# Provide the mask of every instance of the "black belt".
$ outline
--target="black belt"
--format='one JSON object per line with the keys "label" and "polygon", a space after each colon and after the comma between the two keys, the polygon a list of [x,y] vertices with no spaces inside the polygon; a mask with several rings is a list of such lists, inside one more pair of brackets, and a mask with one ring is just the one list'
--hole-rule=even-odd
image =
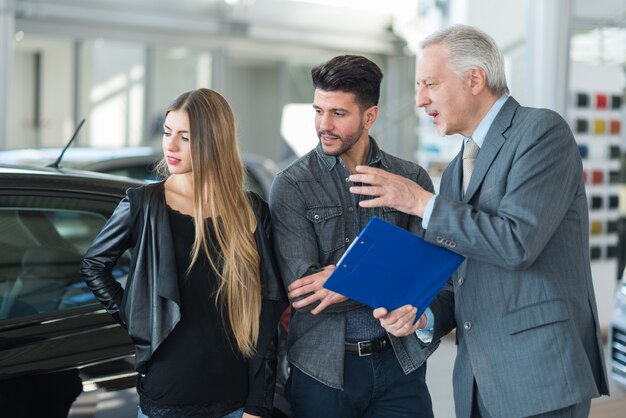
{"label": "black belt", "polygon": [[369,340],[357,342],[345,342],[345,352],[355,353],[361,356],[366,356],[382,352],[391,345],[389,338],[386,336],[380,338]]}

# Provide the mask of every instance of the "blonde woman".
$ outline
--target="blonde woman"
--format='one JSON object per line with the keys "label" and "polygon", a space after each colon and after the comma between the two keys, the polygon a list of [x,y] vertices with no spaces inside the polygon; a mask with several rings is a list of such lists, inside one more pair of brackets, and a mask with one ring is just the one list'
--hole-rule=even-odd
{"label": "blonde woman", "polygon": [[[244,171],[237,146],[234,118],[230,106],[220,94],[208,89],[198,89],[180,95],[166,111],[163,129],[163,159],[159,168],[167,173],[165,181],[129,190],[86,254],[81,267],[83,278],[102,304],[128,331],[136,346],[136,368],[139,373],[137,389],[140,396],[139,417],[250,417],[271,415],[274,381],[272,369],[275,359],[270,351],[279,315],[286,305],[282,283],[271,251],[270,236],[270,217],[267,205],[259,196],[243,189]],[[129,248],[132,254],[132,264],[124,290],[112,275],[112,269],[117,259]]]}

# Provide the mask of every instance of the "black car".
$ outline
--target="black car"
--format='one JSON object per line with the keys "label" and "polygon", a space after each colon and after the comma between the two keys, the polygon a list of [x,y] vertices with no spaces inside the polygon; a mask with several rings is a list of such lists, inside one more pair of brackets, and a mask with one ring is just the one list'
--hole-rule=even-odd
{"label": "black car", "polygon": [[[134,383],[132,364],[133,345],[123,328],[119,327],[104,310],[80,278],[78,269],[82,256],[119,202],[128,187],[137,187],[144,182],[113,176],[34,168],[0,166],[0,384],[3,408],[7,404],[10,391],[23,385],[27,387],[26,393],[41,390],[42,395],[69,384],[76,386],[79,370],[83,385],[88,388],[111,382],[126,387]],[[121,258],[115,272],[120,283],[126,279],[130,258],[127,254]],[[100,365],[105,362],[114,362],[116,366],[107,368]],[[19,407],[17,392],[13,394],[13,401]]]}
{"label": "black car", "polygon": [[[0,165],[0,405],[3,416],[19,416],[7,414],[6,403],[11,402],[18,407],[28,399],[18,399],[25,394],[40,401],[46,412],[43,416],[55,416],[45,401],[46,396],[59,402],[66,397],[70,405],[81,389],[78,384],[87,390],[103,387],[114,389],[131,387],[137,382],[133,366],[134,347],[125,330],[116,323],[87,288],[77,272],[84,253],[124,195],[127,188],[140,186],[144,181],[104,174],[46,168]],[[130,253],[121,257],[114,271],[116,278],[124,285],[130,264]],[[288,407],[281,395],[283,390],[278,387],[276,417],[288,416],[283,409]]]}

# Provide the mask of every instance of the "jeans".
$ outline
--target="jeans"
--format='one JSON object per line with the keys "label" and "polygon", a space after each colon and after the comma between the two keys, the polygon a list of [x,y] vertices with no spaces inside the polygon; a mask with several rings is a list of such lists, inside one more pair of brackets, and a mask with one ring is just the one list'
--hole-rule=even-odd
{"label": "jeans", "polygon": [[228,414],[221,418],[242,418],[244,412],[244,408],[241,408],[241,409],[234,411]]}
{"label": "jeans", "polygon": [[[244,407],[240,409],[236,410],[222,417],[223,418],[242,418],[244,411]],[[140,418],[149,418],[147,415],[143,414],[143,413],[140,407],[138,407],[138,413],[137,417]]]}
{"label": "jeans", "polygon": [[355,354],[345,352],[344,380],[344,390],[335,389],[325,385],[293,367],[287,383],[287,396],[290,401],[293,414],[295,418],[390,418],[433,418],[431,398],[425,380],[426,364],[407,375],[403,372],[392,349],[388,349],[380,353],[362,357]]}

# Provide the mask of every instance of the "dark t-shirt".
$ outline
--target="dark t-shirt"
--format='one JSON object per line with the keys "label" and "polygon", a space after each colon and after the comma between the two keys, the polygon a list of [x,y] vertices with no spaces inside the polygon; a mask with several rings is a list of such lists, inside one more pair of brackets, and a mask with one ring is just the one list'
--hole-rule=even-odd
{"label": "dark t-shirt", "polygon": [[[248,378],[247,363],[236,347],[230,326],[225,326],[222,317],[227,314],[216,306],[215,296],[218,278],[211,268],[203,251],[188,276],[186,272],[195,235],[193,219],[169,208],[169,221],[174,241],[181,305],[181,319],[172,332],[157,349],[148,363],[145,374],[139,381],[138,390],[142,398],[142,410],[147,415],[152,407],[189,406],[202,407],[206,416],[221,416],[244,405],[248,394]],[[213,243],[215,238],[211,232],[207,237]]]}

